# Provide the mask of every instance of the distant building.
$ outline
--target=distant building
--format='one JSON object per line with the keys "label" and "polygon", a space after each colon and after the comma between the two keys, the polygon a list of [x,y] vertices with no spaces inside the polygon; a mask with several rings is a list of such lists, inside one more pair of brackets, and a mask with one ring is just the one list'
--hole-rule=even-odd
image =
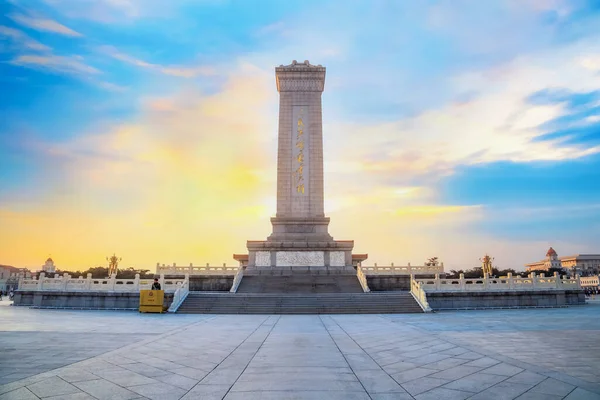
{"label": "distant building", "polygon": [[31,278],[32,276],[31,272],[25,268],[17,268],[12,266],[4,265],[0,265],[0,290],[5,291],[10,291],[10,289],[17,289],[19,279],[22,275],[25,278]]}
{"label": "distant building", "polygon": [[558,258],[557,252],[551,247],[550,247],[546,254],[546,258],[540,261],[528,264],[525,265],[528,272],[539,271],[547,271],[551,268],[561,268],[561,262]]}
{"label": "distant building", "polygon": [[52,258],[49,257],[46,261],[44,265],[42,267],[42,272],[47,273],[55,273],[56,269],[56,268],[52,259]]}
{"label": "distant building", "polygon": [[584,275],[592,275],[600,273],[600,254],[580,254],[569,256],[558,257],[557,253],[551,246],[546,254],[546,258],[538,262],[530,263],[525,265],[528,272],[539,271],[547,271],[551,268],[561,268],[568,271],[573,275],[577,274]]}

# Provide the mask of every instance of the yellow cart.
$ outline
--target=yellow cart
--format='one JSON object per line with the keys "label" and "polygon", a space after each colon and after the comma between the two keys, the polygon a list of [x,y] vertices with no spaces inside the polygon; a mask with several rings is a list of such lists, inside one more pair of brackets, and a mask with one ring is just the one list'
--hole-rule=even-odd
{"label": "yellow cart", "polygon": [[163,307],[164,297],[164,290],[140,290],[140,299],[139,312],[160,313],[164,311]]}

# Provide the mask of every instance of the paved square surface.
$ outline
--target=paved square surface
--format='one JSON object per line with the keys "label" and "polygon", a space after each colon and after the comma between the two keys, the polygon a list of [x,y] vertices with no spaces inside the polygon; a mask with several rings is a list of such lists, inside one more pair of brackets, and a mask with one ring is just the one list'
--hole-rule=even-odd
{"label": "paved square surface", "polygon": [[0,399],[370,399],[600,399],[600,303],[560,309],[451,312],[411,315],[328,315],[288,316],[230,315],[155,315],[124,312],[40,310],[0,306]]}

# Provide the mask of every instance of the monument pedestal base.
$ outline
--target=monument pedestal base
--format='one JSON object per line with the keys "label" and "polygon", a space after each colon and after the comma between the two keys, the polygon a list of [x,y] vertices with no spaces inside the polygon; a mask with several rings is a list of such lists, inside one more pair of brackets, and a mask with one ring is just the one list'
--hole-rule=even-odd
{"label": "monument pedestal base", "polygon": [[288,268],[292,270],[305,271],[309,269],[313,271],[326,270],[334,271],[352,268],[352,257],[353,241],[280,241],[269,240],[265,241],[248,241],[247,246],[249,251],[247,269],[266,270],[276,268]]}

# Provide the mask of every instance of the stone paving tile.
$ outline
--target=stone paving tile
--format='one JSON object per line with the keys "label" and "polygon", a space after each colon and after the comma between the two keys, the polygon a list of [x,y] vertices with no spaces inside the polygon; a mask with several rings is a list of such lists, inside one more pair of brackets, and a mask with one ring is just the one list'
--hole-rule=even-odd
{"label": "stone paving tile", "polygon": [[123,368],[137,373],[146,377],[153,378],[157,376],[167,375],[176,370],[172,370],[168,371],[156,368],[139,362],[134,362],[136,363],[123,365]]}
{"label": "stone paving tile", "polygon": [[152,384],[132,386],[128,386],[128,389],[141,395],[147,398],[155,400],[177,400],[187,393],[188,390],[177,387],[162,382]]}
{"label": "stone paving tile", "polygon": [[0,395],[0,400],[38,400],[39,398],[26,388],[20,388]]}
{"label": "stone paving tile", "polygon": [[[191,379],[195,379],[200,380],[207,376],[210,372],[189,367],[183,367],[185,368],[174,369],[166,372],[169,373],[174,373]],[[152,378],[156,378],[160,375],[156,375]],[[161,374],[162,376],[166,374]]]}
{"label": "stone paving tile", "polygon": [[443,385],[450,382],[450,380],[435,378],[427,377],[423,377],[425,378],[420,378],[410,381],[402,383],[402,387],[409,393],[414,396],[432,389]]}
{"label": "stone paving tile", "polygon": [[180,399],[185,400],[196,400],[200,399],[205,400],[219,400],[223,399],[228,392],[232,385],[210,385],[198,384],[185,395]]}
{"label": "stone paving tile", "polygon": [[364,392],[340,391],[257,391],[253,392],[230,392],[223,400],[317,400],[321,399],[336,400],[368,400],[372,398]]}
{"label": "stone paving tile", "polygon": [[480,392],[469,399],[476,400],[487,400],[491,399],[496,400],[511,400],[516,398],[529,390],[534,385],[532,384],[511,383],[504,381],[485,390]]}
{"label": "stone paving tile", "polygon": [[548,378],[532,388],[531,391],[536,392],[553,395],[565,396],[575,389],[575,386],[552,378]]}
{"label": "stone paving tile", "polygon": [[476,360],[481,358],[484,357],[483,355],[475,352],[467,352],[455,356],[455,358],[458,358],[468,360]]}
{"label": "stone paving tile", "polygon": [[46,397],[64,395],[75,393],[81,391],[76,387],[72,385],[64,380],[58,377],[53,377],[27,386],[28,389],[38,397]]}
{"label": "stone paving tile", "polygon": [[467,360],[455,358],[451,357],[452,358],[447,358],[440,361],[435,362],[427,364],[421,365],[424,368],[439,370],[443,370],[460,365],[465,365],[470,366]]}
{"label": "stone paving tile", "polygon": [[565,400],[600,400],[600,394],[593,393],[586,390],[579,388],[577,388],[574,390],[565,397]]}
{"label": "stone paving tile", "polygon": [[445,388],[456,390],[466,391],[470,392],[477,393],[497,384],[506,379],[505,377],[496,375],[492,375],[483,373],[474,373],[474,374],[455,380],[443,386]]}
{"label": "stone paving tile", "polygon": [[121,386],[145,385],[149,385],[157,383],[155,379],[146,377],[142,375],[136,373],[132,371],[109,371],[103,370],[95,373],[95,375]]}
{"label": "stone paving tile", "polygon": [[369,395],[372,400],[414,400],[414,399],[410,394],[406,393],[374,393]]}
{"label": "stone paving tile", "polygon": [[472,396],[472,392],[467,392],[449,389],[439,387],[423,393],[416,396],[415,397],[416,400],[463,400],[468,398],[468,397]]}
{"label": "stone paving tile", "polygon": [[389,374],[393,374],[398,373],[418,367],[418,365],[413,363],[401,361],[381,367]]}
{"label": "stone paving tile", "polygon": [[95,398],[85,393],[81,392],[79,393],[71,394],[67,395],[64,395],[49,397],[44,398],[44,400],[95,400]]}
{"label": "stone paving tile", "polygon": [[187,390],[189,390],[197,384],[199,380],[189,378],[181,375],[175,374],[170,374],[168,375],[164,375],[156,377],[153,379]]}
{"label": "stone paving tile", "polygon": [[500,361],[494,359],[489,357],[484,357],[476,360],[470,361],[463,364],[463,365],[468,366],[487,368],[500,363]]}
{"label": "stone paving tile", "polygon": [[441,371],[435,373],[430,376],[436,378],[455,380],[459,379],[468,375],[470,375],[481,370],[483,368],[475,367],[469,367],[462,365],[454,367]]}
{"label": "stone paving tile", "polygon": [[98,379],[98,376],[86,371],[81,370],[74,368],[70,368],[57,372],[57,376],[70,383],[82,381]]}
{"label": "stone paving tile", "polygon": [[517,374],[523,371],[523,369],[506,363],[500,363],[484,370],[482,372],[489,374],[499,375],[509,377]]}
{"label": "stone paving tile", "polygon": [[517,400],[560,400],[564,398],[564,396],[559,396],[544,394],[545,393],[533,392],[529,391],[515,398]]}
{"label": "stone paving tile", "polygon": [[421,378],[438,372],[439,371],[429,369],[421,368],[416,368],[404,371],[397,374],[392,374],[392,378],[401,384],[405,382],[411,381],[415,379]]}
{"label": "stone paving tile", "polygon": [[139,398],[139,394],[128,390],[104,379],[94,380],[74,383],[74,385],[83,391],[100,400],[127,400]]}
{"label": "stone paving tile", "polygon": [[370,394],[375,393],[384,393],[388,392],[403,393],[407,393],[398,383],[382,370],[362,370],[360,371],[355,371],[356,375],[358,378],[362,387]]}
{"label": "stone paving tile", "polygon": [[546,377],[536,373],[528,371],[524,371],[509,378],[506,382],[515,383],[531,384],[536,385],[546,379]]}

